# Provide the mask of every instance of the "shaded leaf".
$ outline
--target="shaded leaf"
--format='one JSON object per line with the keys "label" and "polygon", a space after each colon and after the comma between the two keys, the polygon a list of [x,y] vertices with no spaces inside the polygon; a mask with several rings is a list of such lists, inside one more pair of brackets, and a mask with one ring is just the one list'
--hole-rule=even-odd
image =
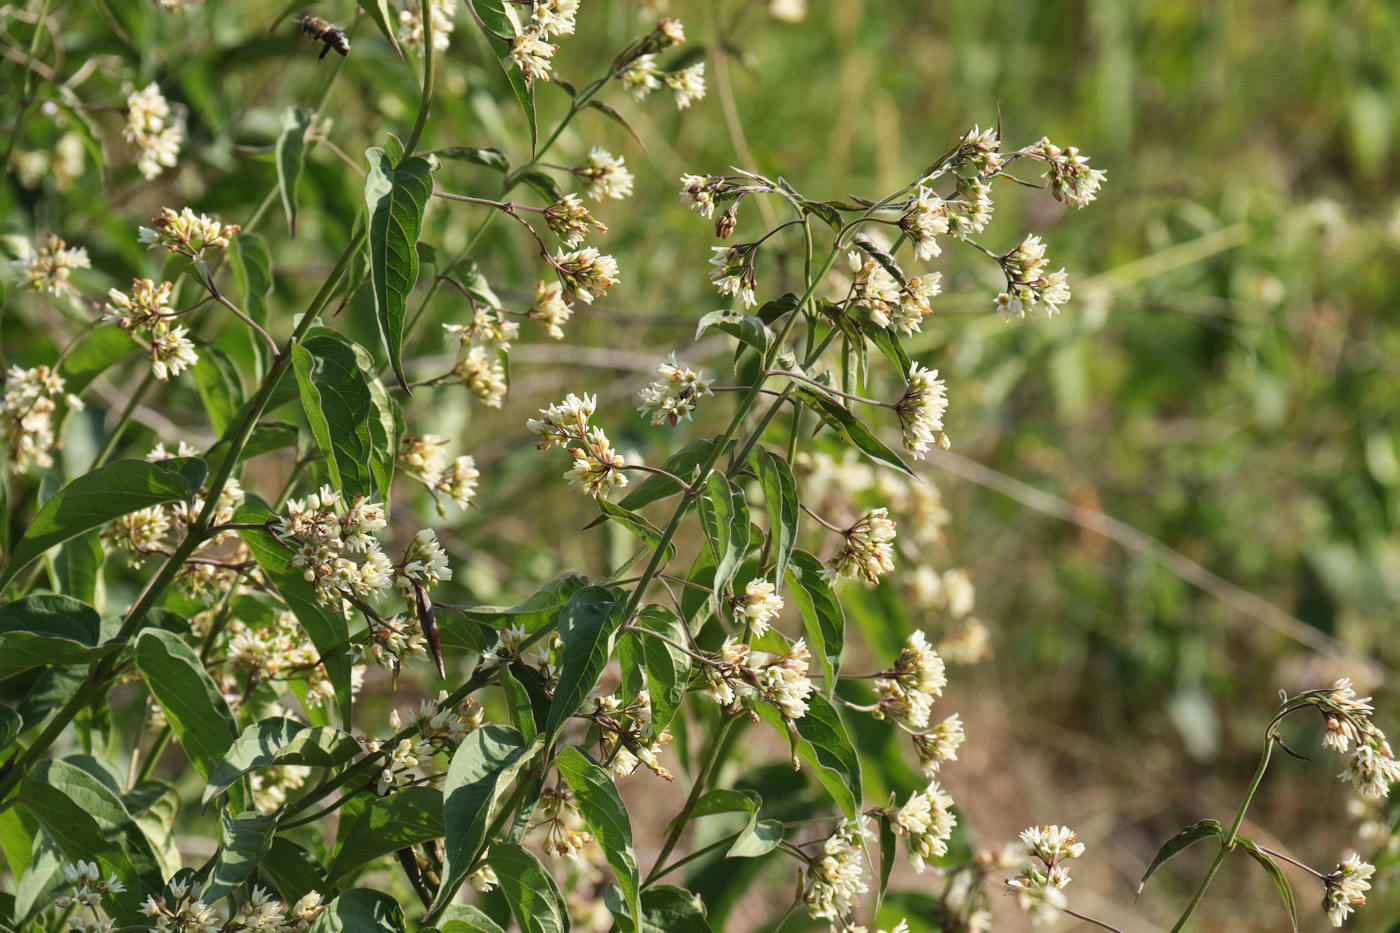
{"label": "shaded leaf", "polygon": [[1295,898],[1288,880],[1275,860],[1262,850],[1250,838],[1236,834],[1235,841],[1242,848],[1262,867],[1270,877],[1279,893],[1289,918],[1292,930],[1297,933],[1298,928]]}
{"label": "shaded leaf", "polygon": [[402,60],[403,54],[398,42],[396,20],[391,11],[388,0],[357,0],[359,6],[375,25]]}
{"label": "shaded leaf", "polygon": [[279,192],[287,219],[291,236],[295,238],[297,210],[296,189],[304,167],[306,134],[311,124],[310,114],[301,108],[289,107],[283,111],[281,119],[282,130],[275,145],[275,151]]}
{"label": "shaded leaf", "polygon": [[797,756],[809,766],[848,819],[857,819],[861,808],[861,772],[860,761],[835,708],[821,694],[815,693],[809,697],[807,714],[792,722],[793,732],[784,723],[780,712],[765,702],[754,706],[760,716],[788,735]]}
{"label": "shaded leaf", "polygon": [[641,927],[642,933],[710,933],[711,928],[706,919],[706,911],[703,902],[698,895],[677,887],[666,885],[657,885],[647,888],[642,897],[643,921]]}
{"label": "shaded leaf", "polygon": [[614,633],[621,623],[620,612],[622,602],[618,594],[602,587],[588,586],[574,593],[560,615],[559,634],[563,642],[562,658],[559,667],[559,680],[543,733],[547,745],[552,745],[566,722],[579,708],[596,683],[610,657]]}
{"label": "shaded leaf", "polygon": [[707,476],[705,494],[700,497],[698,509],[702,525],[716,562],[713,584],[713,589],[716,599],[722,599],[749,548],[750,526],[748,509],[742,490],[719,470]]}
{"label": "shaded leaf", "polygon": [[762,354],[766,353],[775,339],[775,335],[761,317],[735,310],[717,310],[705,314],[698,323],[695,340],[699,340],[707,330],[712,328],[730,335]]}
{"label": "shaded leaf", "polygon": [[310,933],[404,933],[405,926],[403,913],[394,897],[384,892],[365,888],[353,888],[342,893],[329,904],[326,911],[310,926]]}
{"label": "shaded leaf", "polygon": [[508,172],[510,167],[509,160],[500,150],[487,147],[450,147],[448,148],[432,150],[431,154],[445,159],[466,161],[503,172]]}
{"label": "shaded leaf", "polygon": [[754,453],[753,462],[762,488],[769,517],[772,560],[775,565],[774,578],[780,585],[785,576],[799,531],[800,511],[795,479],[790,466],[784,458],[764,448],[760,448]]}
{"label": "shaded leaf", "polygon": [[488,861],[498,876],[501,890],[522,933],[564,933],[570,929],[568,914],[558,887],[551,875],[533,854],[517,845],[498,843],[491,848]]}
{"label": "shaded leaf", "polygon": [[270,717],[248,725],[209,774],[201,803],[205,804],[234,784],[242,775],[258,768],[276,765],[297,765],[328,768],[350,761],[360,752],[360,745],[351,735],[331,727],[310,727],[294,720],[282,717]]}
{"label": "shaded leaf", "polygon": [[352,342],[329,330],[316,329],[299,345],[292,345],[293,364],[305,413],[324,456],[332,484],[342,495],[347,504],[359,495],[370,496],[375,488],[370,468],[371,459],[375,454],[370,427],[372,400]]}
{"label": "shaded leaf", "polygon": [[368,241],[371,279],[377,320],[393,371],[401,386],[408,389],[401,361],[402,334],[408,294],[417,280],[419,263],[416,247],[425,205],[433,187],[429,162],[419,157],[409,156],[395,164],[385,149],[374,147],[366,152],[370,165],[365,184],[365,199],[369,216]]}
{"label": "shaded leaf", "polygon": [[1206,838],[1223,836],[1223,829],[1217,820],[1203,820],[1184,829],[1161,846],[1141,879],[1137,890],[1140,894],[1147,881],[1157,869],[1171,858],[1194,843]]}
{"label": "shaded leaf", "polygon": [[[604,515],[612,519],[629,531],[650,548],[655,549],[661,544],[662,531],[644,517],[604,498],[597,498],[596,501]],[[678,550],[673,542],[667,542],[664,560],[673,560]]]}
{"label": "shaded leaf", "polygon": [[328,881],[333,884],[344,879],[369,862],[407,847],[443,837],[444,830],[444,795],[439,789],[421,786],[410,786],[397,791],[386,797],[373,799],[348,825],[342,827],[338,835],[335,856],[327,872]]}
{"label": "shaded leaf", "polygon": [[201,897],[208,903],[212,903],[237,889],[254,873],[270,849],[277,822],[275,816],[249,812],[235,817],[225,811],[221,816],[220,850],[216,857],[208,885]]}
{"label": "shaded leaf", "polygon": [[[693,481],[700,465],[708,460],[714,448],[714,441],[710,438],[700,438],[686,445],[663,464],[663,469],[687,482]],[[675,494],[681,491],[674,481],[658,474],[648,474],[645,480],[618,503],[622,507],[633,511],[650,503]]]}
{"label": "shaded leaf", "polygon": [[[135,654],[136,664],[175,735],[201,777],[206,779],[228,751],[237,736],[234,718],[222,693],[209,676],[198,656],[182,639],[172,633],[157,629],[146,629],[137,640]],[[236,808],[241,804],[239,795],[234,794]]]}
{"label": "shaded leaf", "polygon": [[829,696],[834,686],[839,669],[844,640],[845,623],[843,609],[827,578],[823,576],[824,566],[820,560],[808,552],[798,550],[793,552],[787,575],[789,591],[803,618],[809,647],[819,660],[824,679],[823,691]]}
{"label": "shaded leaf", "polygon": [[281,836],[273,838],[271,846],[259,865],[260,870],[271,882],[285,903],[292,904],[311,891],[330,893],[320,865],[306,849]]}

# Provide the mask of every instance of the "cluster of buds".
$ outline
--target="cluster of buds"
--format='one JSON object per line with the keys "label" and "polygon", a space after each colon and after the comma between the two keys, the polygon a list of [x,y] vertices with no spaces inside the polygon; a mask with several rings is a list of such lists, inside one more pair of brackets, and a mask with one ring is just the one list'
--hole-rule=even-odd
{"label": "cluster of buds", "polygon": [[[556,442],[567,446],[573,458],[572,468],[563,475],[576,490],[598,498],[612,489],[627,486],[627,477],[623,471],[626,465],[624,457],[613,449],[603,429],[588,425],[596,406],[596,399],[586,394],[581,398],[571,393],[563,402],[540,410],[541,418],[528,420],[527,427],[542,438],[537,447],[542,450],[548,449]],[[578,446],[568,446],[572,441]]]}
{"label": "cluster of buds", "polygon": [[[397,461],[427,488],[437,503],[439,494],[446,496],[463,509],[475,504],[480,473],[472,456],[464,455],[449,459],[445,451],[447,440],[430,434],[419,437],[406,437]],[[437,508],[442,513],[440,501]]]}
{"label": "cluster of buds", "polygon": [[1006,882],[1007,892],[1015,897],[1020,908],[1029,913],[1036,922],[1053,922],[1068,903],[1063,890],[1071,880],[1066,860],[1079,858],[1086,847],[1077,841],[1076,833],[1066,827],[1052,825],[1029,828],[1021,833],[1020,837],[1026,851],[1026,858],[1019,874]]}
{"label": "cluster of buds", "polygon": [[160,215],[152,220],[150,227],[139,227],[138,241],[153,247],[161,247],[194,258],[202,257],[205,249],[213,247],[227,248],[231,240],[242,228],[238,225],[227,225],[202,214],[196,215],[188,206],[178,213],[167,207],[163,207]]}
{"label": "cluster of buds", "polygon": [[1350,753],[1351,757],[1346,770],[1339,777],[1356,785],[1358,794],[1364,798],[1377,799],[1387,796],[1391,784],[1400,781],[1400,767],[1384,734],[1370,719],[1374,710],[1370,697],[1358,697],[1350,678],[1341,678],[1331,688],[1305,692],[1289,702],[1315,706],[1323,716],[1328,729],[1323,745],[1341,754]]}
{"label": "cluster of buds", "polygon": [[860,896],[868,891],[868,879],[863,840],[865,835],[865,829],[852,821],[842,825],[834,834],[824,841],[821,853],[810,860],[807,870],[808,884],[804,897],[810,917],[832,921],[833,927],[839,920],[849,926],[849,919],[859,903]]}
{"label": "cluster of buds", "polygon": [[225,629],[225,672],[228,677],[253,681],[276,680],[310,671],[313,678],[325,676],[319,665],[319,654],[291,612],[278,612],[269,624],[256,628],[237,618],[230,619]]}
{"label": "cluster of buds", "polygon": [[634,187],[634,176],[625,166],[625,157],[614,155],[599,147],[593,147],[583,165],[572,168],[572,173],[586,184],[585,192],[592,200],[615,199],[625,199],[631,195]]}
{"label": "cluster of buds", "polygon": [[1048,138],[1044,138],[1025,151],[1027,155],[1044,160],[1047,164],[1046,177],[1049,181],[1052,194],[1057,200],[1081,208],[1096,199],[1097,192],[1106,178],[1106,172],[1088,167],[1088,157],[1082,156],[1077,148],[1071,147],[1063,150],[1051,143]]}
{"label": "cluster of buds", "polygon": [[562,285],[558,282],[550,283],[539,281],[536,286],[534,301],[526,313],[526,317],[544,324],[547,334],[552,338],[558,340],[563,338],[564,334],[562,327],[570,319],[572,312],[569,303],[564,300]]}
{"label": "cluster of buds", "polygon": [[0,398],[0,437],[5,443],[7,462],[19,473],[27,473],[31,466],[46,468],[53,465],[52,451],[56,445],[53,421],[58,399],[63,398],[71,409],[81,411],[84,404],[74,395],[64,395],[65,380],[48,366],[41,365],[29,369],[13,366],[6,373],[3,394]]}
{"label": "cluster of buds", "polygon": [[1004,164],[1001,152],[1001,142],[998,131],[992,126],[984,130],[975,125],[962,139],[958,148],[948,161],[948,167],[962,175],[969,175],[987,177],[996,175],[1000,172]]}
{"label": "cluster of buds", "polygon": [[618,263],[614,257],[604,254],[594,247],[587,247],[567,253],[560,252],[549,260],[558,275],[565,303],[572,304],[577,300],[590,305],[595,298],[605,296],[607,292],[619,279]]}
{"label": "cluster of buds", "polygon": [[1340,862],[1332,872],[1324,877],[1325,893],[1323,907],[1334,927],[1341,927],[1348,915],[1366,903],[1365,892],[1371,889],[1369,880],[1376,870],[1374,866],[1360,859],[1354,852],[1350,857]]}
{"label": "cluster of buds", "polygon": [[715,220],[715,236],[721,239],[728,239],[736,228],[738,206],[746,196],[757,194],[777,194],[787,197],[794,197],[792,190],[759,174],[735,169],[735,176],[698,175],[684,174],[681,178],[680,197],[689,210],[706,218],[713,218],[716,205],[731,202],[729,207]]}
{"label": "cluster of buds", "polygon": [[937,782],[933,781],[922,791],[912,794],[904,806],[880,811],[880,815],[889,821],[890,827],[895,834],[906,838],[909,849],[910,862],[918,873],[924,873],[925,859],[940,857],[947,854],[949,841],[957,820],[951,810],[953,799],[945,793]]}
{"label": "cluster of buds", "polygon": [[896,534],[896,527],[886,508],[877,508],[866,512],[856,523],[841,532],[843,540],[840,550],[826,562],[825,573],[829,579],[858,576],[870,583],[877,583],[880,575],[893,570],[893,544]]}
{"label": "cluster of buds", "polygon": [[929,644],[922,630],[916,630],[907,637],[905,646],[886,676],[875,680],[875,686],[880,696],[875,714],[879,718],[888,718],[914,734],[928,730],[933,701],[940,696],[947,682],[944,661]]}
{"label": "cluster of buds", "polygon": [[541,821],[534,826],[546,830],[542,848],[545,853],[554,857],[575,860],[594,843],[594,836],[584,828],[585,823],[572,796],[564,788],[556,788],[543,793],[538,804],[543,815]]}
{"label": "cluster of buds", "polygon": [[509,60],[519,68],[527,84],[537,79],[550,80],[552,57],[559,47],[547,41],[550,37],[574,34],[579,0],[531,0],[531,18],[510,41]]}
{"label": "cluster of buds", "polygon": [[1028,312],[1034,316],[1036,307],[1043,303],[1049,315],[1053,315],[1061,304],[1068,302],[1071,296],[1067,275],[1064,269],[1053,272],[1046,271],[1045,246],[1038,236],[1030,235],[1019,246],[998,258],[1006,278],[1007,290],[999,295],[995,301],[1007,320],[1024,317]]}
{"label": "cluster of buds", "polygon": [[446,324],[442,326],[457,342],[457,359],[451,375],[461,380],[472,394],[489,407],[500,408],[508,391],[506,377],[505,358],[513,340],[518,336],[519,324],[506,319],[501,308],[478,308],[474,311],[472,321],[467,325]]}
{"label": "cluster of buds", "polygon": [[161,282],[158,286],[152,279],[134,279],[130,295],[114,288],[109,290],[107,303],[102,310],[102,321],[120,327],[133,335],[144,330],[149,348],[152,371],[158,379],[165,381],[197,363],[198,355],[185,327],[173,323],[176,313],[169,306],[172,282]]}
{"label": "cluster of buds", "polygon": [[680,419],[688,419],[697,406],[699,397],[713,395],[711,380],[704,378],[700,372],[680,366],[673,352],[667,360],[658,366],[658,372],[662,378],[654,381],[638,393],[643,403],[638,408],[639,412],[650,417],[653,427],[667,423],[674,427]]}
{"label": "cluster of buds", "polygon": [[684,27],[679,20],[663,19],[653,31],[622,54],[614,65],[615,75],[638,101],[664,86],[673,92],[678,109],[687,109],[694,101],[704,98],[706,91],[704,62],[700,62],[672,71],[661,70],[657,62],[657,53],[685,42]]}
{"label": "cluster of buds", "polygon": [[51,233],[46,236],[45,246],[35,249],[25,242],[25,254],[11,263],[20,279],[20,286],[27,290],[60,295],[66,287],[72,270],[91,268],[91,261],[84,247],[69,247],[64,240]]}
{"label": "cluster of buds", "polygon": [[648,740],[647,736],[651,717],[650,695],[644,690],[625,703],[615,695],[606,695],[595,698],[593,711],[588,716],[600,728],[600,752],[614,774],[621,776],[631,775],[640,763],[667,781],[674,781],[674,776],[660,764],[658,757],[664,745],[671,740],[671,735],[665,731]]}
{"label": "cluster of buds", "polygon": [[575,193],[565,195],[549,207],[544,209],[543,213],[547,226],[558,236],[565,246],[571,249],[580,246],[589,233],[595,230],[601,233],[606,232],[607,227],[593,217]]}
{"label": "cluster of buds", "polygon": [[516,662],[539,669],[548,677],[548,646],[531,649],[526,647],[526,643],[531,641],[531,636],[522,625],[505,627],[498,632],[496,642],[493,646],[482,653],[481,665],[485,667]]}
{"label": "cluster of buds", "polygon": [[747,584],[743,593],[732,597],[729,601],[736,620],[744,622],[753,638],[761,638],[769,629],[770,623],[778,617],[784,607],[784,601],[774,584],[762,579],[755,579]]}
{"label": "cluster of buds", "polygon": [[[457,0],[430,0],[429,7],[434,52],[442,52],[448,49],[455,26],[454,20],[458,4]],[[409,2],[399,13],[398,41],[408,46],[421,55],[425,48],[425,26],[421,13],[421,6],[416,2]]]}
{"label": "cluster of buds", "polygon": [[745,243],[727,247],[711,247],[714,254],[709,263],[714,267],[710,273],[710,278],[721,294],[735,297],[741,300],[745,307],[752,307],[757,301],[755,294],[756,278],[754,262],[758,243]]}
{"label": "cluster of buds", "polygon": [[146,179],[154,179],[163,169],[176,166],[184,134],[183,120],[173,116],[170,105],[162,95],[157,84],[153,82],[145,88],[130,95],[127,101],[127,124],[123,131],[123,137],[136,148],[138,169]]}

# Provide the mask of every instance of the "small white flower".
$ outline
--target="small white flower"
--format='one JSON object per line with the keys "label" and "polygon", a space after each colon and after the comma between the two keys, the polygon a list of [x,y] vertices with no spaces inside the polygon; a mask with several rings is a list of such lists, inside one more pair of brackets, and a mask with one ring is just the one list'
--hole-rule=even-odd
{"label": "small white flower", "polygon": [[583,165],[573,170],[575,174],[587,184],[586,192],[591,199],[600,200],[605,198],[624,199],[632,194],[634,182],[633,174],[625,167],[623,157],[613,155],[599,147],[594,147]]}

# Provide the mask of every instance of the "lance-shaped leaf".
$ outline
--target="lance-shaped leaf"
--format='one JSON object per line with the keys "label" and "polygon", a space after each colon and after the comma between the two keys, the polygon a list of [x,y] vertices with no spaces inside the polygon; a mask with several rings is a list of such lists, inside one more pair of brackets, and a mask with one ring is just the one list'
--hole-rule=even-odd
{"label": "lance-shaped leaf", "polygon": [[440,635],[444,646],[479,652],[491,647],[495,639],[494,631],[508,627],[520,627],[527,633],[532,633],[556,618],[575,592],[587,585],[587,577],[575,572],[569,572],[551,581],[518,605],[510,607],[485,606],[467,607],[449,613],[442,611],[439,616]]}
{"label": "lance-shaped leaf", "polygon": [[515,22],[505,13],[506,0],[477,0],[474,7],[485,29],[485,36],[500,60],[512,90],[526,116],[531,136],[531,153],[534,154],[538,140],[537,118],[534,85],[526,82],[522,74],[509,57],[511,42],[500,37],[514,36],[517,31]]}
{"label": "lance-shaped leaf", "polygon": [[227,250],[230,266],[240,287],[243,310],[254,320],[260,324],[265,322],[267,317],[267,298],[272,289],[271,261],[265,241],[260,235],[249,232],[243,232],[232,240]]}
{"label": "lance-shaped leaf", "polygon": [[334,884],[342,880],[370,861],[407,847],[442,837],[444,832],[444,794],[435,788],[415,786],[397,791],[387,797],[375,799],[339,831],[334,859],[327,873],[328,881]]}
{"label": "lance-shaped leaf", "polygon": [[191,368],[191,372],[211,423],[216,435],[223,435],[244,402],[243,391],[236,364],[218,345],[203,348],[195,365]]}
{"label": "lance-shaped leaf", "polygon": [[799,550],[792,554],[787,576],[790,593],[802,614],[809,646],[819,660],[824,678],[824,692],[829,696],[836,682],[844,640],[845,621],[842,607],[833,590],[829,581],[823,574],[824,567],[819,559],[807,552]]}
{"label": "lance-shaped leaf", "polygon": [[[343,723],[351,722],[351,662],[346,650],[348,646],[348,624],[343,614],[332,611],[319,600],[312,583],[305,580],[302,569],[290,566],[290,552],[271,532],[255,528],[240,529],[239,533],[268,579],[275,587],[307,633],[319,653],[340,707]],[[234,521],[241,524],[264,524],[277,518],[257,496],[248,496],[235,513]]]}
{"label": "lance-shaped leaf", "polygon": [[98,648],[100,621],[96,610],[75,598],[54,594],[35,594],[0,607],[0,677],[36,667],[58,666],[89,663],[117,647]]}
{"label": "lance-shaped leaf", "polygon": [[455,892],[472,867],[487,839],[486,835],[498,797],[543,744],[538,738],[526,746],[517,730],[504,726],[488,725],[476,730],[464,739],[453,756],[444,783],[443,819],[445,828],[443,882],[431,913],[435,913]]}
{"label": "lance-shaped leaf", "polygon": [[396,19],[391,12],[388,0],[358,0],[358,5],[375,25],[402,60],[403,54],[398,42],[397,35]]}
{"label": "lance-shaped leaf", "polygon": [[[709,438],[701,438],[689,443],[665,462],[662,469],[688,482],[695,478],[698,466],[710,458],[715,442]],[[648,474],[645,480],[620,501],[619,506],[634,511],[652,502],[678,493],[682,490],[671,478],[657,474]]]}
{"label": "lance-shaped leaf", "polygon": [[625,897],[628,915],[636,922],[641,917],[640,898],[640,877],[632,844],[632,833],[628,814],[608,773],[576,747],[570,746],[562,750],[556,760],[556,766],[572,791],[580,812],[601,847]]}
{"label": "lance-shaped leaf", "polygon": [[236,817],[224,811],[220,816],[221,829],[220,850],[213,860],[213,866],[208,886],[201,896],[212,903],[234,891],[253,875],[270,849],[277,824],[276,815],[265,815],[254,812],[243,813]]}
{"label": "lance-shaped leaf", "polygon": [[818,692],[808,697],[808,710],[806,715],[792,722],[793,731],[789,731],[779,712],[768,703],[757,703],[754,708],[763,718],[788,735],[794,751],[799,759],[812,768],[816,776],[848,819],[857,819],[861,808],[861,768],[859,759],[836,709]]}
{"label": "lance-shaped leaf", "polygon": [[688,637],[681,621],[671,609],[659,605],[649,605],[638,616],[638,626],[661,635],[665,639],[634,632],[627,633],[626,641],[634,655],[630,659],[641,671],[651,700],[653,735],[660,735],[674,718],[684,698],[691,671],[691,659],[675,645],[685,645]]}
{"label": "lance-shaped leaf", "polygon": [[873,461],[889,466],[909,476],[915,475],[904,463],[900,456],[879,440],[857,416],[843,405],[810,386],[797,388],[796,393],[825,423],[836,431],[840,437],[853,445]]}
{"label": "lance-shaped leaf", "polygon": [[334,767],[349,761],[357,755],[361,746],[351,735],[331,727],[309,727],[295,720],[282,717],[270,717],[248,725],[209,774],[201,803],[205,804],[234,784],[242,775],[258,768],[276,765],[294,765],[318,767]]}
{"label": "lance-shaped leaf", "polygon": [[404,933],[405,925],[403,913],[396,899],[391,895],[381,891],[364,888],[353,888],[343,892],[329,903],[326,910],[311,929],[316,933]]}
{"label": "lance-shaped leaf", "polygon": [[666,885],[657,885],[649,888],[642,896],[643,920],[641,927],[642,933],[710,933],[711,928],[707,921],[704,903],[698,895],[677,887]]}
{"label": "lance-shaped leaf", "polygon": [[1203,820],[1184,829],[1161,846],[1143,876],[1138,886],[1137,893],[1140,894],[1149,878],[1164,864],[1171,858],[1194,843],[1206,838],[1223,836],[1223,828],[1217,820]]}
{"label": "lance-shaped leaf", "polygon": [[228,751],[237,736],[235,722],[222,693],[212,680],[195,652],[175,634],[158,629],[146,629],[137,640],[135,655],[136,664],[174,733],[201,777],[206,779]]}
{"label": "lance-shaped leaf", "polygon": [[722,599],[724,592],[732,580],[748,550],[750,535],[749,513],[742,490],[721,472],[716,470],[706,479],[706,492],[699,500],[700,519],[716,563],[713,588],[716,599]]}
{"label": "lance-shaped leaf", "polygon": [[[600,497],[596,500],[604,516],[613,520],[626,529],[652,549],[659,547],[662,539],[662,531],[643,516]],[[674,559],[678,550],[673,542],[667,542],[664,559],[668,561]]]}
{"label": "lance-shaped leaf", "polygon": [[309,113],[301,108],[289,107],[283,112],[281,120],[282,131],[276,143],[275,150],[278,180],[278,187],[292,238],[296,235],[297,202],[296,190],[304,165],[306,134],[311,125]]}
{"label": "lance-shaped leaf", "polygon": [[437,927],[443,933],[505,933],[504,929],[479,908],[467,905],[451,905],[444,910]]}
{"label": "lance-shaped leaf", "polygon": [[510,167],[509,161],[506,155],[498,149],[478,147],[450,147],[441,149],[432,150],[431,154],[445,159],[466,161],[503,172],[508,172]]}
{"label": "lance-shaped leaf", "polygon": [[[736,836],[725,857],[751,858],[766,854],[778,845],[786,833],[781,823],[773,820],[758,820],[758,813],[763,800],[757,792],[748,790],[717,789],[705,793],[688,815],[688,819],[695,819],[709,815],[734,812],[747,814],[748,818],[746,825]],[[676,824],[674,819],[667,827],[668,832],[674,829]]]}
{"label": "lance-shaped leaf", "polygon": [[277,836],[259,866],[261,872],[271,881],[285,903],[294,904],[302,897],[312,891],[329,891],[324,874],[319,863],[305,848],[289,841],[285,837]]}
{"label": "lance-shaped leaf", "polygon": [[369,218],[368,240],[371,280],[377,319],[393,371],[401,386],[408,390],[401,362],[402,336],[408,295],[417,280],[419,259],[416,247],[425,205],[433,187],[429,162],[412,155],[395,164],[386,150],[375,146],[366,152],[370,166],[365,185],[365,197]]}
{"label": "lance-shaped leaf", "polygon": [[734,310],[716,310],[708,313],[702,317],[697,327],[696,341],[708,330],[712,328],[727,334],[756,350],[760,354],[766,354],[775,339],[774,333],[759,316]]}
{"label": "lance-shaped leaf", "polygon": [[333,331],[317,328],[299,345],[292,346],[293,364],[305,412],[317,442],[323,452],[332,484],[348,502],[358,495],[370,496],[376,485],[370,468],[375,454],[370,422],[373,408],[371,393],[358,361],[354,344]]}
{"label": "lance-shaped leaf", "polygon": [[1290,884],[1279,866],[1272,857],[1259,848],[1254,841],[1242,835],[1236,835],[1235,842],[1260,865],[1270,877],[1279,893],[1289,918],[1292,930],[1296,933],[1298,929],[1295,897]]}
{"label": "lance-shaped leaf", "polygon": [[518,845],[503,843],[493,846],[487,861],[497,874],[502,892],[522,933],[566,933],[570,928],[567,910],[558,887],[551,875],[533,854]]}
{"label": "lance-shaped leaf", "polygon": [[200,458],[174,458],[151,463],[132,460],[115,461],[74,479],[45,502],[13,550],[0,578],[0,588],[51,547],[131,512],[157,505],[188,500],[196,494],[207,473],[207,465]]}
{"label": "lance-shaped leaf", "polygon": [[552,745],[567,721],[580,707],[607,664],[611,653],[613,635],[621,622],[622,603],[615,591],[591,585],[574,593],[560,615],[559,634],[563,642],[563,654],[559,670],[559,679],[543,733],[546,743]]}
{"label": "lance-shaped leaf", "polygon": [[761,447],[755,454],[753,461],[764,495],[770,523],[770,545],[775,568],[774,579],[780,583],[785,576],[798,534],[800,512],[795,478],[787,460]]}

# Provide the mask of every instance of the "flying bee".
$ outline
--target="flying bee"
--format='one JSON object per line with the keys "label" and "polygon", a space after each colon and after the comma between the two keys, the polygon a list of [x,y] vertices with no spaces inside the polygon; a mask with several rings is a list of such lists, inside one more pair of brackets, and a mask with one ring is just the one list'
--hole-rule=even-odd
{"label": "flying bee", "polygon": [[294,21],[306,35],[325,45],[317,59],[323,58],[332,48],[342,56],[347,56],[350,50],[350,43],[344,32],[321,18],[307,14],[299,14]]}

